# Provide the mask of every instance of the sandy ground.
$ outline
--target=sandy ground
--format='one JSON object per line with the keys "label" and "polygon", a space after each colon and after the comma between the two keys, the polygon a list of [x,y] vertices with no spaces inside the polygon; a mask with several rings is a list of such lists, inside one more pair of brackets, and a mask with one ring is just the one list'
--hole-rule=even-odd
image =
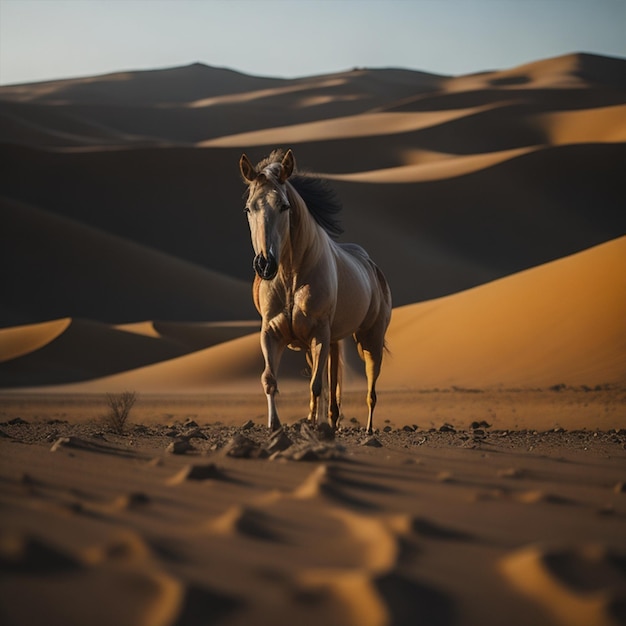
{"label": "sandy ground", "polygon": [[[286,425],[280,437],[269,437],[253,396],[197,398],[139,397],[122,435],[114,433],[104,418],[107,406],[101,397],[2,397],[0,423],[0,614],[3,624],[341,624],[609,625],[626,623],[626,430],[583,428],[504,429],[505,420],[485,408],[498,400],[491,394],[457,391],[424,394],[422,404],[441,411],[445,396],[455,399],[457,419],[425,418],[415,396],[391,395],[375,435],[369,439],[349,408],[334,440],[286,417],[297,401],[289,397],[283,404]],[[617,406],[615,391],[551,390],[534,395],[553,396],[574,413],[584,404],[576,395],[586,396],[599,414],[602,404]],[[384,420],[400,406],[414,406],[414,420]],[[484,419],[470,421],[469,409],[481,395]]]}

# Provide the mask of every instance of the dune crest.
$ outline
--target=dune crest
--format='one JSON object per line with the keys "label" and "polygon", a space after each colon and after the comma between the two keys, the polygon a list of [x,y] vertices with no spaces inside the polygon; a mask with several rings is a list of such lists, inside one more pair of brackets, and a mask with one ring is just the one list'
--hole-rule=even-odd
{"label": "dune crest", "polygon": [[40,349],[54,340],[66,331],[71,323],[70,318],[56,320],[34,324],[0,329],[0,362],[15,359],[29,353]]}

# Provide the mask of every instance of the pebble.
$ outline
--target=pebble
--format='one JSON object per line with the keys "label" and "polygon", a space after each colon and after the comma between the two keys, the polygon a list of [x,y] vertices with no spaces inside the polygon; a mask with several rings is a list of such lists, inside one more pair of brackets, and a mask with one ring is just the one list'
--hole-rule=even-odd
{"label": "pebble", "polygon": [[238,434],[231,438],[224,448],[224,453],[228,456],[236,458],[263,458],[268,456],[268,452],[259,445],[244,435]]}
{"label": "pebble", "polygon": [[178,439],[169,444],[166,448],[166,452],[177,455],[184,454],[189,451],[194,449],[188,439]]}
{"label": "pebble", "polygon": [[248,430],[254,427],[255,425],[254,421],[250,419],[249,419],[241,426],[242,430]]}
{"label": "pebble", "polygon": [[202,439],[207,439],[206,435],[197,427],[193,427],[183,432],[183,437],[187,439],[197,438]]}
{"label": "pebble", "polygon": [[28,422],[20,417],[17,417],[12,419],[7,422],[10,426],[11,425],[28,424]]}
{"label": "pebble", "polygon": [[326,422],[321,422],[317,427],[317,434],[318,438],[322,441],[331,441],[335,439],[335,432],[331,426]]}
{"label": "pebble", "polygon": [[383,445],[375,436],[372,436],[368,437],[360,443],[361,446],[378,447],[383,447]]}
{"label": "pebble", "polygon": [[289,436],[286,433],[282,427],[270,434],[269,442],[266,448],[267,451],[270,455],[276,452],[280,452],[285,450],[292,446],[293,442]]}
{"label": "pebble", "polygon": [[189,465],[183,468],[172,480],[172,482],[181,482],[185,480],[193,480],[200,481],[209,479],[220,480],[225,480],[225,473],[217,467],[213,462],[208,464],[200,465]]}

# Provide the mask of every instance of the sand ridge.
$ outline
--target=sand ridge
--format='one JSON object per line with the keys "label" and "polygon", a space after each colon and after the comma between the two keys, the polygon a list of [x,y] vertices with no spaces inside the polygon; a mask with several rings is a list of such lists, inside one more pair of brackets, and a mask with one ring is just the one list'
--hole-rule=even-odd
{"label": "sand ridge", "polygon": [[[502,431],[475,436],[471,446],[463,445],[463,431],[419,431],[409,440],[403,430],[377,433],[381,447],[363,446],[364,430],[348,428],[325,446],[335,447],[337,457],[319,462],[229,456],[228,437],[244,435],[261,447],[269,440],[262,426],[227,427],[176,421],[172,426],[132,424],[125,436],[113,435],[101,424],[46,424],[45,420],[2,424],[3,525],[0,560],[4,574],[0,580],[3,615],[13,624],[27,623],[43,608],[49,623],[118,620],[122,623],[159,624],[200,624],[205,619],[231,624],[304,621],[335,624],[458,623],[565,624],[575,614],[607,624],[619,624],[625,582],[620,565],[623,553],[622,435],[586,433],[578,448],[576,432],[502,437]],[[192,432],[193,448],[180,456],[165,453],[169,430]],[[94,616],[85,601],[104,589],[124,600]],[[47,441],[53,431],[76,443],[59,445]],[[542,491],[556,497],[528,500],[523,494]],[[41,603],[23,602],[24,594],[38,592]],[[295,443],[299,437],[296,425],[286,430]],[[583,528],[590,547],[577,546]]]}

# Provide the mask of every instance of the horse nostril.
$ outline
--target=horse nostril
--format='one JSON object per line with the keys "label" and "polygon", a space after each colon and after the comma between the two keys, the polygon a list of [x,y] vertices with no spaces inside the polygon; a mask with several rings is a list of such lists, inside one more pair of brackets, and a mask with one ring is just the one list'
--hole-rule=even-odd
{"label": "horse nostril", "polygon": [[278,268],[278,264],[275,258],[272,254],[269,254],[267,258],[261,253],[254,257],[253,266],[256,273],[261,279],[270,280],[277,274]]}

